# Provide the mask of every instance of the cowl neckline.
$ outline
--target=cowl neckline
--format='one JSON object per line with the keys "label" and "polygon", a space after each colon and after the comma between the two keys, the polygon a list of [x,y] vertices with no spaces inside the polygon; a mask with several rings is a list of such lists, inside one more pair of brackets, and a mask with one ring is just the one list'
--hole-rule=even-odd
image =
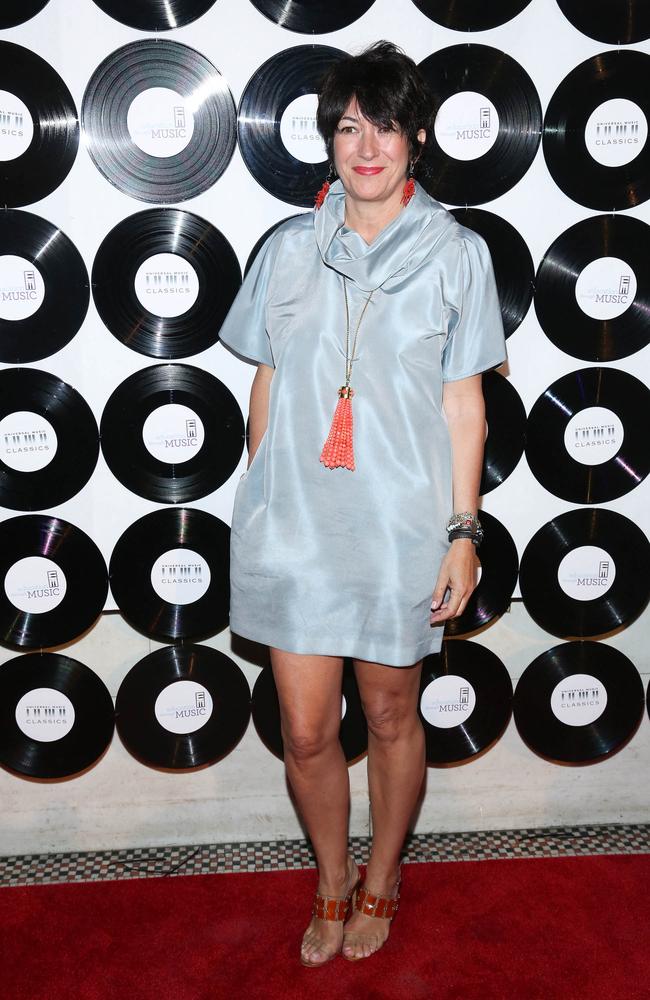
{"label": "cowl neckline", "polygon": [[344,225],[345,205],[345,193],[341,181],[337,180],[331,185],[321,209],[314,213],[315,235],[323,263],[353,281],[360,289],[369,292],[381,287],[390,279],[399,277],[418,266],[429,253],[442,234],[456,223],[454,217],[436,201],[416,182],[415,193],[409,202],[394,219],[383,228],[370,245],[358,232]]}

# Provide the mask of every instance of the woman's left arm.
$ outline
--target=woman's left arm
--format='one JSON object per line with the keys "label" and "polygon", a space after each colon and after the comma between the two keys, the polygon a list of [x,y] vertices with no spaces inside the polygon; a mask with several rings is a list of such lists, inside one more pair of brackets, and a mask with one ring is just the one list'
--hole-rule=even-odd
{"label": "woman's left arm", "polygon": [[[485,408],[482,390],[482,378],[480,374],[443,383],[443,406],[450,434],[452,457],[453,512],[471,512],[476,517],[486,435]],[[478,561],[472,539],[455,539],[451,544],[442,564],[432,599],[431,623],[436,624],[463,613],[468,600],[476,586]],[[443,600],[448,589],[450,593],[448,600]]]}

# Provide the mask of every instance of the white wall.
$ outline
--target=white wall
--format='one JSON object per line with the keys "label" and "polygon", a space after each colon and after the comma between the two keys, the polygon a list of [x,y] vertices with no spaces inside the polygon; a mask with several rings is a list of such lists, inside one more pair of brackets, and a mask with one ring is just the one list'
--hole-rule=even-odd
{"label": "white wall", "polygon": [[[283,764],[266,749],[252,723],[233,753],[212,766],[181,773],[164,772],[142,765],[127,752],[117,734],[102,758],[82,775],[58,782],[26,779],[0,769],[0,798],[3,816],[0,832],[0,855],[46,852],[296,838],[304,836],[286,789]],[[428,768],[426,789],[415,832],[478,830],[578,824],[650,822],[647,776],[650,759],[650,723],[646,713],[630,742],[608,760],[588,766],[563,766],[544,761],[525,746],[512,719],[501,739],[480,757],[462,765]],[[87,636],[66,649],[67,654],[92,667],[105,681],[113,697],[129,667],[157,646],[127,627],[118,615],[107,613]],[[505,660],[514,684],[531,660],[558,642],[536,627],[517,601],[511,611],[475,640],[485,644]],[[646,689],[650,678],[650,658],[647,642],[650,611],[622,633],[606,641],[623,652],[639,667]],[[364,758],[349,767],[352,794],[351,835],[369,834],[366,763]],[[228,654],[242,667],[252,688],[261,668],[233,653],[228,629],[207,643]],[[14,655],[2,650],[0,664]]]}
{"label": "white wall", "polygon": [[[294,837],[302,834],[286,791],[282,764],[265,749],[251,724],[237,749],[217,765],[176,775],[145,767],[129,755],[116,735],[104,757],[83,775],[56,782],[30,780],[0,770],[0,797],[3,808],[0,854]],[[512,721],[497,745],[471,764],[430,770],[417,830],[464,830],[558,824],[650,821],[647,775],[650,753],[648,720],[646,716],[629,745],[605,763],[587,767],[564,767],[544,762],[524,746]],[[38,17],[0,36],[41,53],[62,75],[80,108],[85,85],[102,58],[122,44],[145,36],[109,19],[89,0],[52,0]],[[269,23],[247,0],[221,0],[200,20],[167,36],[203,51],[224,74],[237,102],[251,74],[270,54],[310,40]],[[553,0],[535,0],[510,23],[472,38],[510,53],[527,69],[537,88],[544,108],[563,76],[584,59],[611,47],[588,38],[569,26]],[[70,176],[58,190],[38,204],[24,207],[61,227],[81,251],[89,271],[100,241],[119,220],[148,206],[125,197],[101,177],[82,146]],[[123,378],[153,362],[118,343],[103,327],[92,302],[81,332],[63,351],[34,365],[59,376],[81,390],[99,418],[106,399]],[[208,192],[180,206],[209,219],[229,238],[243,266],[250,250],[264,229],[297,209],[267,194],[251,179],[237,150],[224,176]],[[569,200],[552,182],[540,150],[530,170],[511,192],[481,207],[503,216],[522,233],[537,265],[552,240],[571,225],[595,213]],[[408,0],[379,0],[355,25],[316,40],[353,51],[382,36],[396,41],[418,61],[442,47],[461,43],[467,36],[434,25]],[[83,528],[99,543],[107,560],[117,538],[136,518],[160,506],[134,496],[114,481],[101,457],[97,471],[83,493],[52,511]],[[118,615],[108,614],[65,652],[96,670],[114,695],[129,668],[156,645],[131,630]],[[509,342],[511,377],[527,408],[554,379],[586,364],[560,352],[542,334],[532,310]],[[551,496],[535,481],[524,460],[508,481],[487,497],[485,506],[509,527],[520,551],[540,524],[572,506]],[[519,604],[478,638],[503,658],[514,682],[533,658],[559,641],[535,627]],[[232,389],[246,414],[252,369],[219,346],[185,360],[213,372]],[[648,614],[609,641],[632,658],[647,685],[650,671],[646,639]],[[350,767],[353,795],[352,834],[369,832],[365,762]],[[214,494],[193,504],[229,522],[235,485],[245,464],[245,455],[229,481]],[[649,481],[609,507],[639,521],[648,518]],[[650,347],[615,366],[641,376],[650,372]],[[252,687],[259,668],[235,655]],[[230,653],[228,629],[208,644]],[[650,222],[650,201],[628,213]],[[0,649],[0,663],[16,654]],[[633,47],[650,53],[650,42]],[[18,513],[2,509],[2,518]]]}

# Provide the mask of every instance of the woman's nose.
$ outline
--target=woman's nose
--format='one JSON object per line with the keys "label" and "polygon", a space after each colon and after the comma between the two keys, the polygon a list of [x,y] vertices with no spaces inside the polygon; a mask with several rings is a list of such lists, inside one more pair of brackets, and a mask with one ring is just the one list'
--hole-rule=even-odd
{"label": "woman's nose", "polygon": [[367,158],[371,158],[375,156],[378,150],[378,145],[377,138],[373,130],[369,129],[364,129],[361,134],[359,152],[363,156]]}

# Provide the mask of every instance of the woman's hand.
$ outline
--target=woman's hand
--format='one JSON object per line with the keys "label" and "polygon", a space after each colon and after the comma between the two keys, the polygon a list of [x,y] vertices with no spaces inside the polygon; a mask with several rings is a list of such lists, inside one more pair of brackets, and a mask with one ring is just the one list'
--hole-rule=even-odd
{"label": "woman's hand", "polygon": [[[436,624],[462,614],[477,583],[477,572],[479,564],[474,544],[470,539],[457,539],[452,542],[442,563],[439,575],[432,598],[431,624]],[[448,588],[451,592],[448,600],[444,602],[444,597]]]}

